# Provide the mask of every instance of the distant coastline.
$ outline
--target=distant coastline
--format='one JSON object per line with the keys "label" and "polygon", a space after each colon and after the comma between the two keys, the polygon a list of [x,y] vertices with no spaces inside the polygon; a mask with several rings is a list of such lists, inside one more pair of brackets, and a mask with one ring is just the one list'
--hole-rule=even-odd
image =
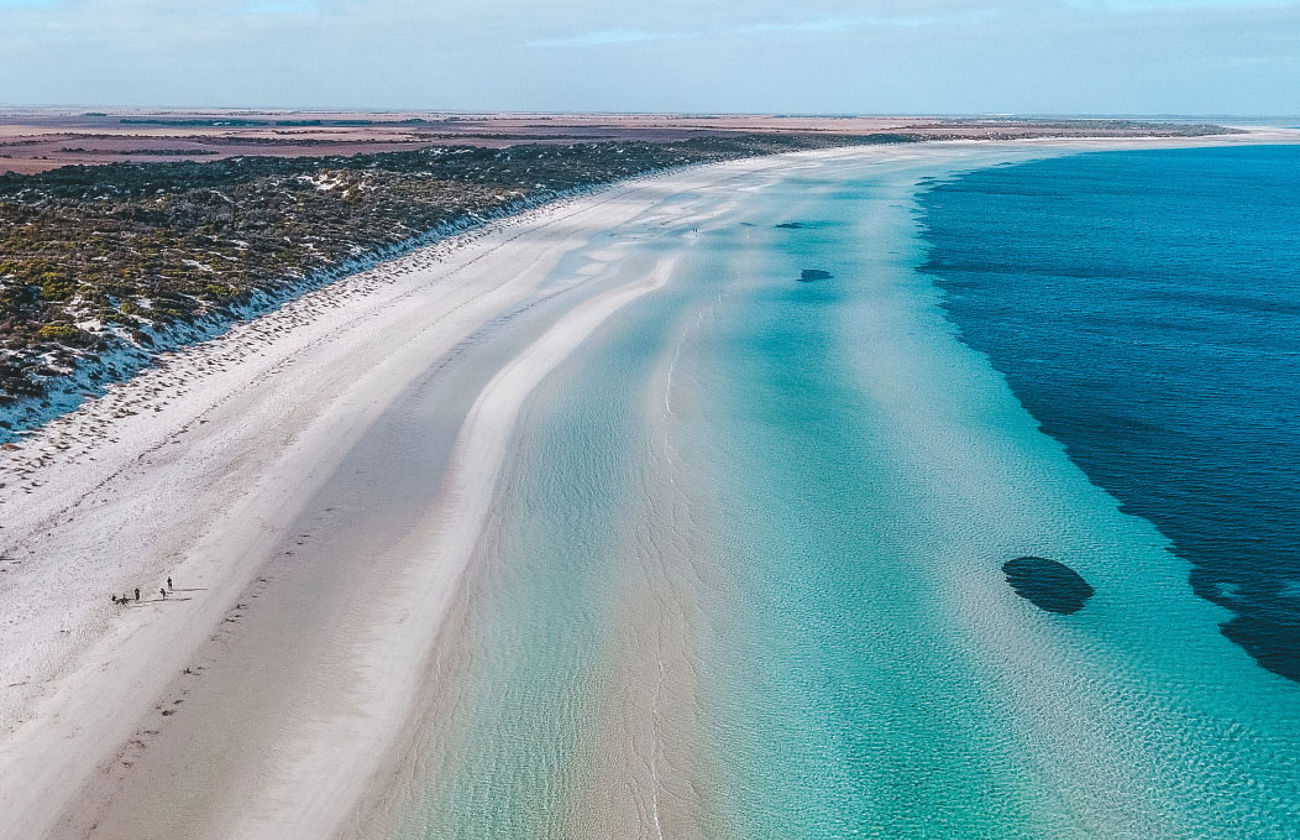
{"label": "distant coastline", "polygon": [[0,443],[76,407],[87,396],[134,375],[162,353],[215,337],[237,322],[261,315],[310,290],[444,238],[523,211],[626,178],[694,164],[854,143],[907,142],[909,138],[884,135],[850,138],[745,136],[659,144],[645,143],[525,147],[502,150],[462,147],[325,158],[243,158],[207,163],[184,162],[67,167],[33,176],[0,176],[0,215],[11,231],[0,252]]}
{"label": "distant coastline", "polygon": [[[701,134],[682,140],[555,144],[557,126],[547,123],[546,145],[520,144],[501,149],[473,146],[431,146],[413,151],[319,157],[235,157],[201,163],[182,161],[68,166],[35,175],[0,175],[0,217],[9,231],[0,245],[0,443],[10,442],[146,367],[160,354],[212,338],[239,321],[258,316],[311,289],[483,223],[627,178],[679,167],[768,154],[844,146],[918,142],[937,139],[1024,139],[1081,136],[1192,136],[1232,131],[1218,126],[1105,121],[930,121],[900,130],[869,133],[754,131]],[[227,117],[117,117],[93,111],[85,116],[148,123],[226,125]],[[370,128],[375,120],[273,120],[274,125],[314,128],[323,123]],[[141,149],[134,153],[158,156],[160,149]],[[383,123],[410,127],[410,118]],[[268,122],[244,118],[239,125]]]}

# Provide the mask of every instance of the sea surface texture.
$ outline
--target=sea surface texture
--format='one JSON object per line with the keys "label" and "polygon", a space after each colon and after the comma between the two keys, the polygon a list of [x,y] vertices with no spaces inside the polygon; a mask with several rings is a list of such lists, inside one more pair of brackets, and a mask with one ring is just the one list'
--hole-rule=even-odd
{"label": "sea surface texture", "polygon": [[1222,630],[1266,667],[1292,680],[1300,680],[1300,379],[1300,146],[1280,146],[1084,155],[974,173],[926,194],[923,201],[932,249],[926,269],[936,275],[946,293],[945,305],[970,345],[988,353],[1022,402],[1093,480],[1121,499],[1126,510],[1155,523],[1192,567],[1190,579],[1198,594],[1234,612]]}
{"label": "sea surface texture", "polygon": [[404,838],[946,838],[1300,838],[1300,684],[1295,683],[1296,523],[1297,244],[1300,156],[1294,149],[1112,153],[1034,160],[1061,152],[1015,145],[800,158],[783,168],[739,175],[722,190],[668,197],[637,223],[599,236],[556,268],[557,289],[616,254],[619,276],[634,277],[672,261],[667,285],[623,310],[543,383],[519,421],[460,621],[436,656],[430,699],[404,765],[404,780],[381,804],[373,836]]}

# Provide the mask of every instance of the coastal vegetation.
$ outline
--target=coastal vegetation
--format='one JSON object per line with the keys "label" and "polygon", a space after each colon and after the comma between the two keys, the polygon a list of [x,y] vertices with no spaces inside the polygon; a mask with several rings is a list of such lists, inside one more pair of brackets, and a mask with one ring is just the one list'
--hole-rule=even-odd
{"label": "coastal vegetation", "polygon": [[622,142],[563,145],[522,145],[509,148],[433,147],[415,151],[323,157],[237,157],[217,161],[69,166],[36,175],[0,175],[0,407],[28,399],[40,403],[51,380],[65,379],[107,351],[126,349],[147,354],[198,322],[230,323],[258,302],[281,300],[347,262],[362,264],[435,232],[456,230],[579,189],[669,167],[846,143],[907,141],[900,134],[859,137],[772,134],[698,138],[668,143]]}

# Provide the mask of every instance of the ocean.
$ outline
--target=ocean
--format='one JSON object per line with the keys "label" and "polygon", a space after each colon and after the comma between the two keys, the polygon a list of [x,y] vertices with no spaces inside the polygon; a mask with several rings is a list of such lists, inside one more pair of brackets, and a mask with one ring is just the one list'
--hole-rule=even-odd
{"label": "ocean", "polygon": [[1190,580],[1197,594],[1234,612],[1222,630],[1266,668],[1300,681],[1300,427],[1300,261],[1300,146],[1095,154],[977,172],[929,192],[922,201],[932,250],[926,268],[946,291],[945,307],[969,345],[987,354],[1046,433],[1065,444],[1072,460],[1133,513],[1154,523],[1189,563]]}
{"label": "ocean", "polygon": [[[412,745],[409,773],[375,836],[497,838],[498,837],[843,838],[1287,838],[1300,836],[1300,684],[1288,678],[1287,621],[1294,621],[1297,151],[1291,147],[1068,154],[1038,146],[902,150],[888,155],[804,157],[782,169],[739,175],[725,192],[669,197],[650,215],[587,246],[629,276],[676,258],[671,283],[627,308],[551,376],[527,405],[457,634],[436,658],[438,692]],[[1060,580],[1032,564],[1054,560],[1087,583],[1061,602],[1011,587],[1004,565],[1030,557],[1031,582],[1061,596]],[[583,271],[583,251],[556,269],[568,277]]]}

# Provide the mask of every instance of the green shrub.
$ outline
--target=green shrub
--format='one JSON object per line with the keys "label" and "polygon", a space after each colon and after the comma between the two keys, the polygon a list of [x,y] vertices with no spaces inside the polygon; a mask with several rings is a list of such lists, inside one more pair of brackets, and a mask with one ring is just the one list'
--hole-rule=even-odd
{"label": "green shrub", "polygon": [[209,283],[204,286],[204,293],[210,298],[220,301],[224,301],[230,299],[235,296],[235,290],[227,286],[213,283]]}
{"label": "green shrub", "polygon": [[42,298],[53,301],[66,301],[75,294],[77,287],[76,281],[63,274],[52,271],[45,271],[40,278],[40,283]]}
{"label": "green shrub", "polygon": [[84,342],[88,335],[73,325],[56,323],[43,325],[37,332],[37,336],[40,340],[74,344]]}

